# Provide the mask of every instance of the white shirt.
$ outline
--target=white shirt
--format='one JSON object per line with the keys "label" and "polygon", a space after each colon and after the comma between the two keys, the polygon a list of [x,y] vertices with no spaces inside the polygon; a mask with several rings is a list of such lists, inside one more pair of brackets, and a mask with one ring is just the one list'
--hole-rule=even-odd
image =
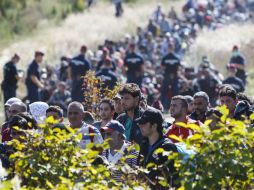
{"label": "white shirt", "polygon": [[124,152],[128,145],[126,142],[124,142],[120,150],[116,152],[113,156],[111,153],[109,148],[109,150],[108,153],[109,151],[108,156],[108,162],[112,164],[116,164],[121,158],[123,156]]}

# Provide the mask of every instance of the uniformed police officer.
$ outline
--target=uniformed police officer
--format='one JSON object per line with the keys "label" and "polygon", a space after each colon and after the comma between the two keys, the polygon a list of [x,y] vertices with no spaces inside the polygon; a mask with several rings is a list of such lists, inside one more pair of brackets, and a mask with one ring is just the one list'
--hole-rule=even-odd
{"label": "uniformed police officer", "polygon": [[89,61],[88,61],[85,56],[86,54],[87,48],[84,44],[80,49],[80,54],[77,56],[73,58],[62,57],[62,60],[66,61],[69,63],[68,70],[68,80],[71,80],[72,84],[71,94],[72,100],[73,101],[83,102],[84,98],[84,92],[82,88],[83,80],[83,78],[82,77],[86,75],[87,71],[91,69],[91,65]]}
{"label": "uniformed police officer", "polygon": [[43,89],[44,87],[44,86],[40,80],[40,75],[39,64],[41,64],[43,60],[44,53],[40,51],[36,51],[35,54],[34,60],[32,62],[28,67],[27,74],[26,82],[27,90],[27,99],[32,103],[40,100],[39,93],[39,89]]}
{"label": "uniformed police officer", "polygon": [[170,100],[171,98],[179,93],[178,69],[180,65],[180,59],[176,53],[175,52],[175,46],[174,41],[170,41],[168,45],[168,54],[163,57],[161,64],[164,70],[164,76],[163,83],[161,89],[161,99],[163,106],[166,112],[169,108],[170,104]]}
{"label": "uniformed police officer", "polygon": [[13,97],[16,97],[17,81],[20,80],[21,77],[18,75],[18,71],[17,70],[16,65],[19,61],[20,59],[19,55],[15,54],[14,55],[10,61],[4,65],[4,69],[3,67],[4,73],[4,78],[1,85],[3,91],[4,97],[4,102],[5,102],[9,99]]}
{"label": "uniformed police officer", "polygon": [[131,42],[129,46],[129,51],[126,56],[124,60],[124,65],[127,69],[127,83],[135,83],[139,85],[139,87],[141,87],[144,71],[144,62],[143,57],[135,52],[135,43],[133,42]]}

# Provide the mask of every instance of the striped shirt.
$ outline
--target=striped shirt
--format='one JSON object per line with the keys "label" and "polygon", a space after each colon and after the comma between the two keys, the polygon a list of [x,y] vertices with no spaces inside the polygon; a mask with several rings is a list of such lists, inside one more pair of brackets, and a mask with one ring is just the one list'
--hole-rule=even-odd
{"label": "striped shirt", "polygon": [[125,140],[121,148],[118,152],[113,155],[111,154],[110,149],[105,150],[102,152],[102,156],[105,156],[111,166],[113,166],[112,168],[113,168],[111,172],[112,177],[118,182],[120,182],[122,181],[121,176],[122,176],[122,172],[117,168],[119,167],[114,167],[114,165],[116,165],[120,166],[124,164],[120,162],[120,159],[125,156],[132,155],[133,155],[133,158],[127,158],[125,159],[125,163],[129,165],[129,166],[133,168],[138,165],[138,159],[139,153],[134,149],[133,149],[129,151],[128,148],[131,144],[129,142],[125,142]]}

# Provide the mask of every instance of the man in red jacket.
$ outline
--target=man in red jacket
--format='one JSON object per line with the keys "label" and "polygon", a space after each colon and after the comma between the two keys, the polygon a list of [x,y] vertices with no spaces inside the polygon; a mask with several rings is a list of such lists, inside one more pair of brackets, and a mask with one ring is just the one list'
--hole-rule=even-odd
{"label": "man in red jacket", "polygon": [[174,143],[178,142],[178,141],[168,136],[173,135],[174,135],[182,139],[185,139],[193,134],[193,132],[191,129],[183,127],[178,125],[178,123],[182,123],[187,124],[193,123],[199,125],[199,122],[195,120],[190,119],[187,115],[188,113],[188,104],[186,99],[184,96],[178,95],[179,96],[174,96],[171,100],[170,111],[171,115],[175,120],[171,126],[169,127],[167,133],[166,131],[166,136],[170,138]]}

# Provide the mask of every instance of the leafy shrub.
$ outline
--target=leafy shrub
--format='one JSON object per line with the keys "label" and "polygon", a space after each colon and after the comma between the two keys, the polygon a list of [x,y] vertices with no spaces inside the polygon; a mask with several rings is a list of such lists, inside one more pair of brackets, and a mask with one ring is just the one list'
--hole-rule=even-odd
{"label": "leafy shrub", "polygon": [[[50,126],[53,121],[49,119],[47,125],[42,127],[40,132],[29,132],[22,143],[16,140],[10,142],[15,146],[17,151],[9,157],[14,165],[14,172],[18,178],[14,178],[21,186],[30,189],[36,188],[47,189],[68,189],[82,187],[105,189],[112,188],[125,188],[146,187],[146,169],[141,167],[133,169],[124,163],[124,157],[121,165],[111,166],[99,164],[94,164],[98,157],[98,151],[92,149],[92,144],[85,150],[79,150],[78,143],[81,136],[76,134],[71,128],[69,133],[64,132],[57,129],[52,130]],[[169,154],[168,156],[169,160],[174,159],[179,176],[178,180],[181,185],[180,189],[251,189],[254,187],[253,154],[254,129],[250,127],[250,121],[237,121],[227,118],[227,110],[222,108],[224,115],[217,121],[218,129],[211,131],[209,127],[211,121],[207,121],[201,128],[193,124],[184,126],[194,130],[197,133],[185,141],[187,147],[195,150],[196,154],[190,156],[187,160],[183,161],[183,155],[179,154]],[[121,183],[116,183],[109,173],[113,170],[121,171],[123,180]],[[159,184],[169,188],[165,179],[161,176]],[[104,149],[108,148],[107,143],[98,146]],[[12,187],[11,182],[6,181],[4,185]],[[168,153],[158,149],[157,153],[168,154]]]}
{"label": "leafy shrub", "polygon": [[[122,171],[125,181],[122,183],[117,183],[111,176],[109,167],[100,159],[99,152],[93,149],[93,145],[91,142],[85,150],[81,150],[78,145],[79,141],[81,138],[81,134],[77,134],[74,130],[68,128],[69,134],[63,130],[57,129],[52,130],[52,125],[56,122],[51,118],[47,118],[47,124],[41,127],[40,131],[26,131],[26,135],[21,142],[17,140],[13,140],[9,143],[17,150],[9,156],[12,164],[13,164],[13,170],[10,174],[14,173],[20,180],[20,186],[29,189],[39,188],[40,189],[69,189],[74,188],[89,187],[89,189],[107,189],[115,187],[119,188],[121,187],[132,188],[139,185],[146,186],[137,180],[137,171],[135,171],[123,163],[120,168],[116,167],[115,169]],[[98,148],[105,149],[109,147],[106,142],[105,144],[96,146]]]}
{"label": "leafy shrub", "polygon": [[242,121],[238,121],[227,118],[228,111],[225,107],[220,108],[223,114],[216,124],[218,129],[211,131],[209,127],[212,121],[206,121],[205,126],[201,129],[197,131],[198,127],[194,124],[185,126],[191,128],[198,133],[186,140],[187,146],[194,148],[196,152],[196,156],[192,156],[184,163],[181,159],[176,162],[176,166],[178,167],[180,176],[179,179],[184,189],[250,189],[254,187],[254,171],[253,167],[254,159],[254,129],[250,125],[250,120]]}

